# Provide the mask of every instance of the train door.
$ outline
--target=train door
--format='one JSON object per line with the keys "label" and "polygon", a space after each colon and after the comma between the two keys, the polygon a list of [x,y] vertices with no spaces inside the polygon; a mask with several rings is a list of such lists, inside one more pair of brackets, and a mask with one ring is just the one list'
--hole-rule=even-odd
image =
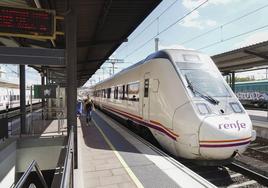
{"label": "train door", "polygon": [[143,97],[142,112],[144,121],[145,120],[149,120],[150,116],[149,118],[149,114],[150,108],[149,110],[150,102],[149,88],[150,82],[150,73],[145,73],[144,76],[144,82],[143,95],[142,99]]}

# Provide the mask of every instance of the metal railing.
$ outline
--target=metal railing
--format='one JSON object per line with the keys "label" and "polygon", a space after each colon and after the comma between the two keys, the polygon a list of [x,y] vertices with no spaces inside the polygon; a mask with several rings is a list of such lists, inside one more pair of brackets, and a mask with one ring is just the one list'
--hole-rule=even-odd
{"label": "metal railing", "polygon": [[66,155],[64,163],[64,168],[62,176],[60,188],[72,188],[73,186],[73,180],[74,162],[74,136],[73,127],[71,127],[69,134],[68,143],[67,148]]}
{"label": "metal railing", "polygon": [[47,184],[41,171],[36,161],[34,160],[33,160],[29,167],[27,169],[22,176],[15,186],[15,188],[22,188],[27,179],[32,171],[35,166],[36,172],[38,175],[40,181],[44,188],[48,188]]}

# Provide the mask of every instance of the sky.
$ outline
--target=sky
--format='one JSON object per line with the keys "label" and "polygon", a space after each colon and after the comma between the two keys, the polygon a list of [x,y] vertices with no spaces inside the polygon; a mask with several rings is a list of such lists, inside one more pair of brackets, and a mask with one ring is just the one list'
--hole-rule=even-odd
{"label": "sky", "polygon": [[[121,59],[125,62],[116,65],[115,73],[145,58],[155,51],[155,47],[154,38],[159,38],[159,49],[176,49],[180,48],[195,49],[200,51],[209,55],[214,55],[253,44],[268,40],[268,1],[266,0],[177,0],[163,0],[158,6],[142,23],[128,38],[128,42],[123,43],[113,54],[110,58]],[[101,69],[100,68],[87,83],[86,86],[89,86],[105,78],[109,77],[109,73],[111,65],[110,63],[104,63]],[[266,77],[266,70],[237,74],[242,77],[254,75],[258,80]]]}
{"label": "sky", "polygon": [[[115,65],[115,73],[145,58],[155,51],[155,46],[154,39],[159,37],[159,49],[170,49],[186,48],[198,50],[209,55],[214,55],[253,44],[263,41],[268,40],[268,0],[163,0],[156,8],[128,38],[128,42],[123,43],[112,55],[110,59],[121,59],[125,63],[119,63]],[[102,67],[92,77],[84,86],[89,86],[97,82],[110,76],[112,64],[108,63],[104,63]],[[40,75],[30,68],[26,68],[26,75],[27,85],[40,84]],[[10,80],[18,82],[17,66],[3,66]],[[266,77],[266,70],[254,71],[246,73],[236,74],[241,77],[250,76],[254,75],[255,78],[261,79]]]}

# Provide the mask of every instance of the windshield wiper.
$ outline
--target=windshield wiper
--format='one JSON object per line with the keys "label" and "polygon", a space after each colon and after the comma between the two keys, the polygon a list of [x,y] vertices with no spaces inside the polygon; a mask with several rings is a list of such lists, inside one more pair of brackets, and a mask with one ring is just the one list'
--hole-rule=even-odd
{"label": "windshield wiper", "polygon": [[220,102],[216,99],[215,99],[211,96],[207,94],[204,94],[196,89],[196,88],[193,87],[193,85],[189,80],[187,75],[185,73],[185,77],[188,85],[188,87],[195,95],[196,93],[206,100],[210,102],[215,105],[218,105],[219,103]]}

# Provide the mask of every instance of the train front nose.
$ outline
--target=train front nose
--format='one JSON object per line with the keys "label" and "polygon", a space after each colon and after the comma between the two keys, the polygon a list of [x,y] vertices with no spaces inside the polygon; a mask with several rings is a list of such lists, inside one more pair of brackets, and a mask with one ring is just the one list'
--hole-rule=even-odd
{"label": "train front nose", "polygon": [[237,153],[243,153],[246,149],[246,148],[253,139],[255,139],[252,130],[252,125],[250,120],[247,115],[230,115],[232,116],[212,117],[207,117],[202,123],[199,134],[199,139],[200,153],[202,158],[212,160],[221,160],[228,159],[232,157]]}

